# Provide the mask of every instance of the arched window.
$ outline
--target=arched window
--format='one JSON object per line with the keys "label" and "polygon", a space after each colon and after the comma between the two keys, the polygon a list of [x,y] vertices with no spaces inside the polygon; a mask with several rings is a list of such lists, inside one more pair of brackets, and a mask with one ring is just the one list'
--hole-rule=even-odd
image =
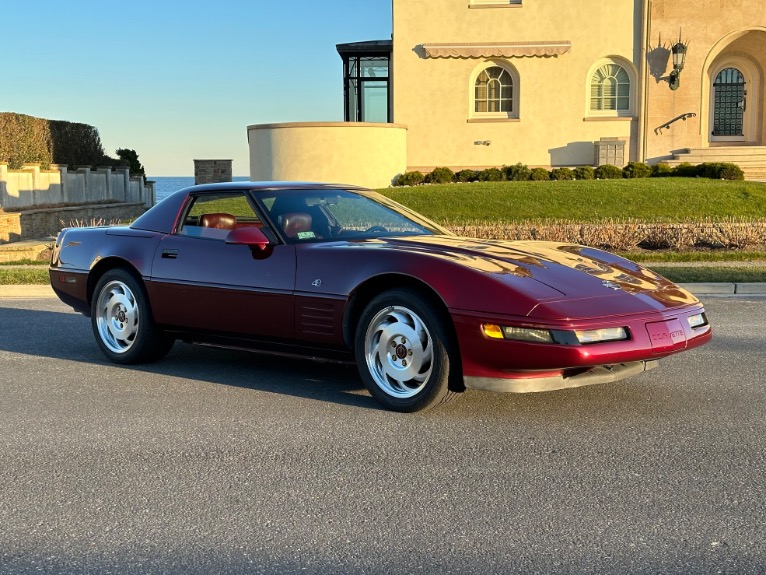
{"label": "arched window", "polygon": [[590,112],[613,112],[617,114],[623,112],[628,113],[631,109],[631,79],[627,70],[614,62],[603,64],[597,68],[591,77],[590,84]]}
{"label": "arched window", "polygon": [[515,115],[516,109],[514,98],[514,82],[512,76],[504,67],[494,65],[482,70],[476,78],[474,90],[474,112],[478,114],[489,113],[504,113],[510,116]]}

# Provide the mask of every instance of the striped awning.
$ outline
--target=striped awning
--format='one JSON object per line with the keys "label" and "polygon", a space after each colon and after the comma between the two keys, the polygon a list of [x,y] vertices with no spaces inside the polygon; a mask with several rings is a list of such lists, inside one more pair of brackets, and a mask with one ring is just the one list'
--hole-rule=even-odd
{"label": "striped awning", "polygon": [[569,52],[571,48],[571,41],[537,41],[533,42],[474,43],[439,43],[423,44],[422,47],[427,58],[492,58],[535,57],[554,57]]}

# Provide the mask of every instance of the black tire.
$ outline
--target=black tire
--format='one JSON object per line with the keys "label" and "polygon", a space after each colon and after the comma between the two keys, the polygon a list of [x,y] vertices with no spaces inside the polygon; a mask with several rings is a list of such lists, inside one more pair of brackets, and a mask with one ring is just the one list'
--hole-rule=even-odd
{"label": "black tire", "polygon": [[355,337],[355,358],[363,382],[373,397],[387,408],[398,412],[414,412],[429,409],[452,399],[459,386],[455,380],[460,378],[457,357],[456,347],[450,339],[442,316],[427,299],[415,290],[402,288],[387,291],[378,295],[366,306],[357,325]]}
{"label": "black tire", "polygon": [[173,346],[174,339],[155,327],[144,285],[125,269],[113,269],[106,272],[99,280],[95,288],[91,304],[91,320],[93,332],[97,343],[103,354],[111,361],[118,364],[134,364],[145,363],[157,360],[165,356]]}

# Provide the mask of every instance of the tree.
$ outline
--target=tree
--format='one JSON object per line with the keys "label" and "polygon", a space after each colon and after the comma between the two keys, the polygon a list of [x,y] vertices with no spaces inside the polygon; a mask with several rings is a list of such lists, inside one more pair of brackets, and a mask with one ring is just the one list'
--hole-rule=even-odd
{"label": "tree", "polygon": [[138,155],[135,150],[125,149],[117,149],[116,153],[119,159],[128,162],[131,175],[136,175],[145,176],[145,169],[138,159]]}

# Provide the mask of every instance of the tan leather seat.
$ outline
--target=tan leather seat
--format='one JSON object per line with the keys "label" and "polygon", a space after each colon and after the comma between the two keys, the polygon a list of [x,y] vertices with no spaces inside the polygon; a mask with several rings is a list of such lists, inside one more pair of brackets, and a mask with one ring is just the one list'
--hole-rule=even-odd
{"label": "tan leather seat", "polygon": [[200,216],[199,223],[201,227],[232,230],[236,228],[236,217],[227,213],[211,213],[209,214],[204,214]]}
{"label": "tan leather seat", "polygon": [[311,232],[312,222],[312,218],[310,214],[303,212],[285,213],[281,218],[281,222],[285,235],[289,238],[297,238],[301,232]]}

